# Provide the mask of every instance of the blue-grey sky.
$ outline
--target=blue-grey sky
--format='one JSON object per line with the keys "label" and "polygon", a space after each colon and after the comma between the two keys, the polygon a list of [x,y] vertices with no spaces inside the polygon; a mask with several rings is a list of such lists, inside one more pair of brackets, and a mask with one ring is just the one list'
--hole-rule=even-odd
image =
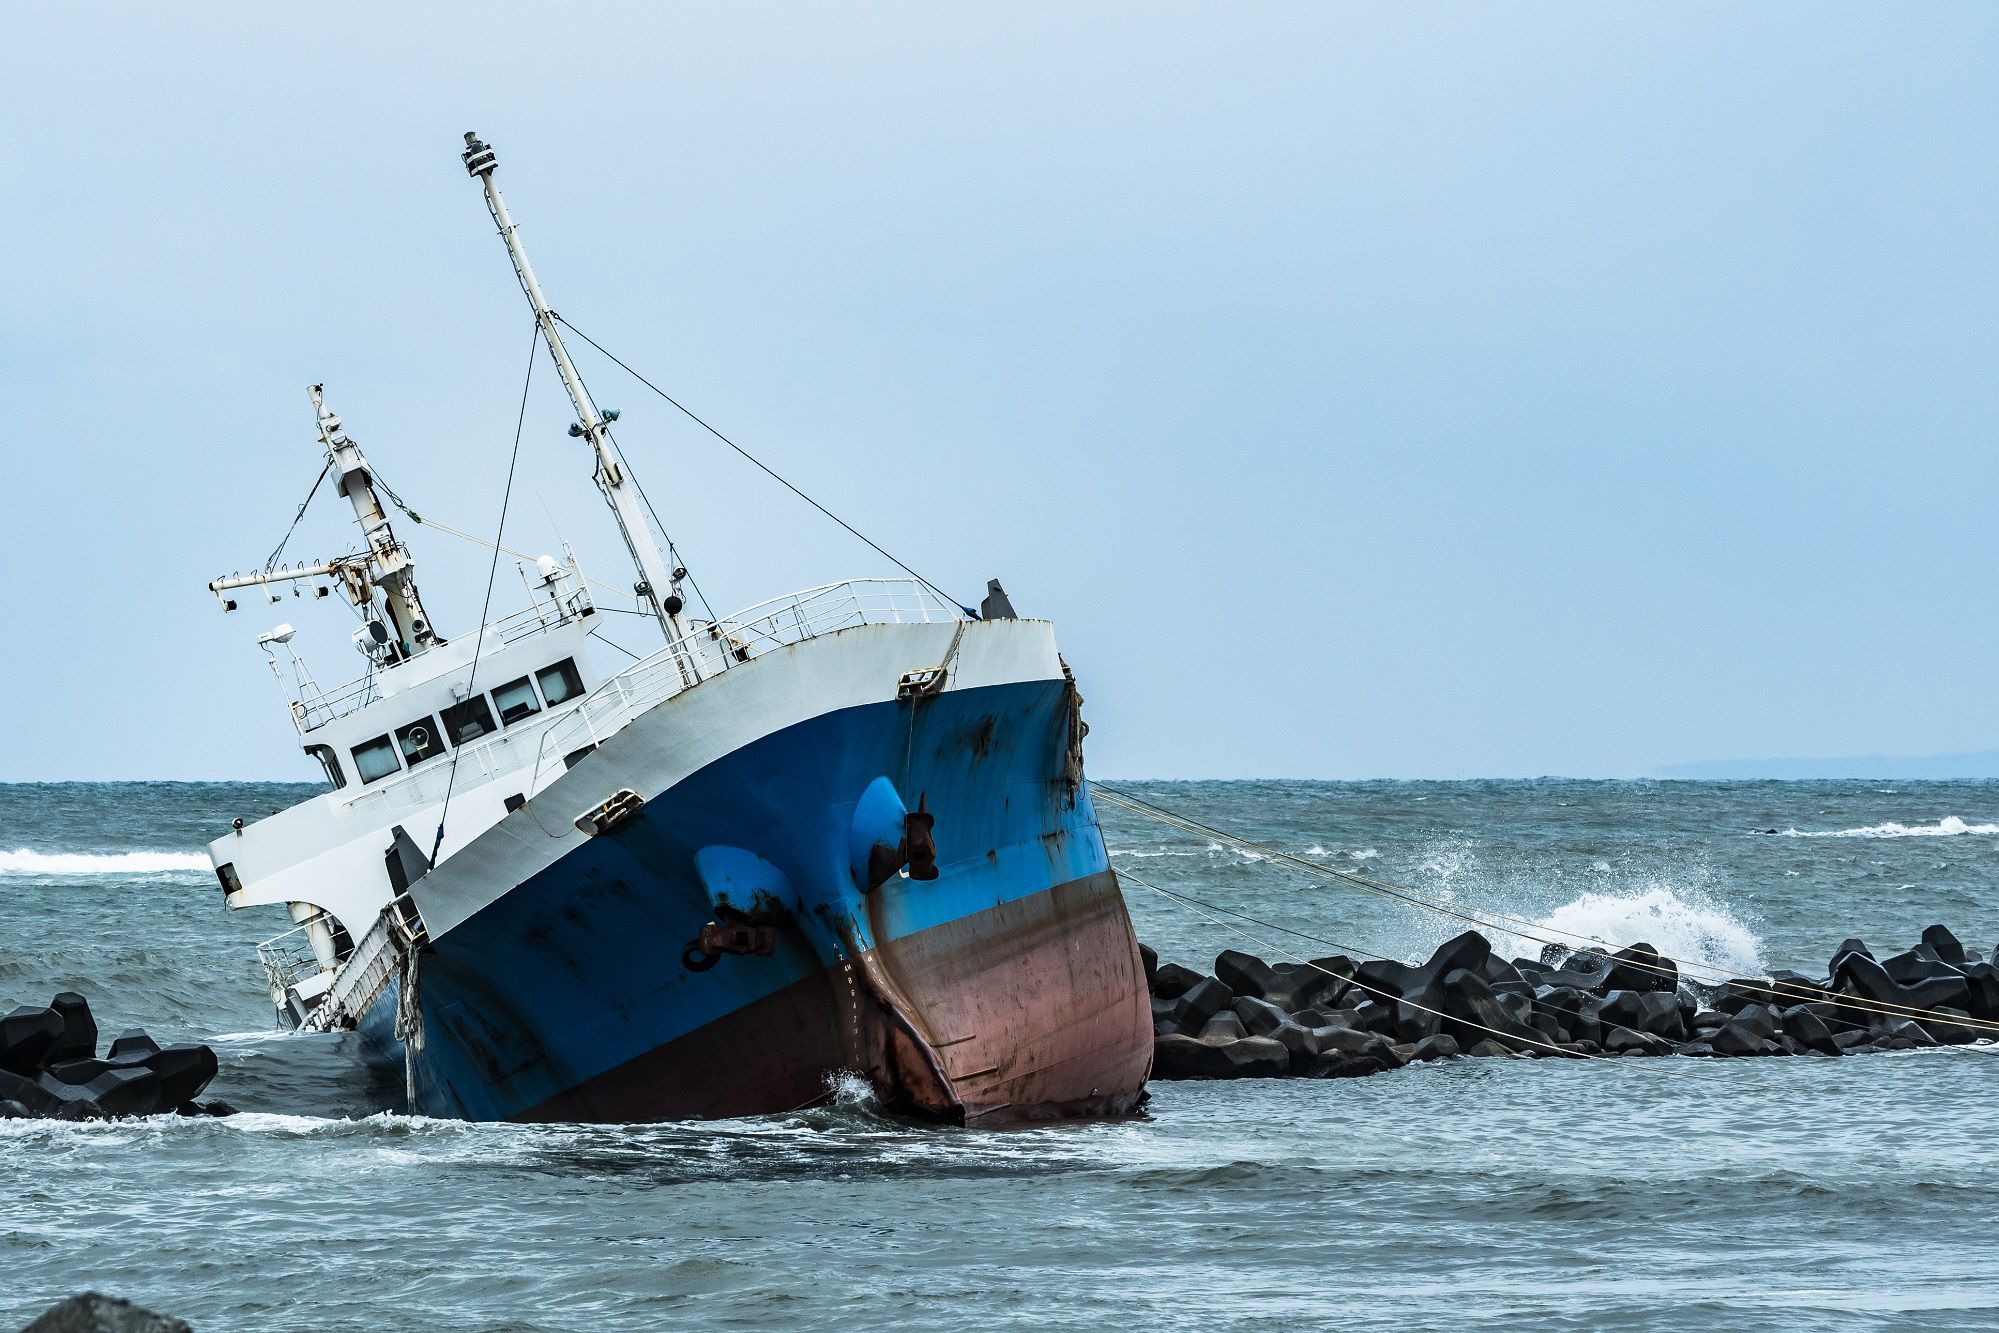
{"label": "blue-grey sky", "polygon": [[[318,468],[304,385],[318,380],[382,473],[421,512],[482,532],[494,524],[531,326],[458,152],[463,130],[481,131],[555,307],[948,589],[1002,576],[1023,613],[1053,616],[1088,697],[1093,771],[1106,776],[1626,775],[1732,756],[1976,751],[1999,742],[1993,571],[1999,14],[1991,5],[487,5],[45,6],[12,13],[0,94],[0,420],[8,685],[0,694],[0,779],[309,776],[253,637],[289,618],[325,683],[359,670],[333,603],[219,613],[204,582],[263,561]],[[587,353],[597,396],[624,409],[624,445],[718,610],[883,565]],[[547,364],[539,368],[509,544],[551,550],[560,529],[600,575],[625,577]],[[408,525],[433,616],[450,633],[477,619],[482,553]],[[352,528],[321,497],[287,554],[346,551]]]}

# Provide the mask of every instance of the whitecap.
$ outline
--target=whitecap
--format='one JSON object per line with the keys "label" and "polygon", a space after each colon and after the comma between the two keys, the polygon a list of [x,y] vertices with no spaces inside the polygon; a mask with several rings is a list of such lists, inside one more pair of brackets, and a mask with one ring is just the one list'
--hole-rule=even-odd
{"label": "whitecap", "polygon": [[0,851],[0,875],[54,876],[124,874],[166,874],[206,872],[210,869],[209,858],[199,853],[155,851],[138,851],[114,853],[64,853],[18,849],[10,852]]}
{"label": "whitecap", "polygon": [[1999,823],[1970,823],[1955,815],[1944,817],[1933,824],[1906,825],[1896,821],[1887,821],[1871,825],[1839,830],[1804,830],[1789,828],[1782,830],[1778,836],[1802,838],[1883,838],[1936,837],[1999,834]]}
{"label": "whitecap", "polygon": [[[1586,892],[1538,921],[1534,935],[1580,949],[1592,942],[1616,950],[1640,941],[1651,944],[1662,955],[1724,975],[1753,976],[1766,974],[1756,935],[1724,907],[1698,896],[1683,897],[1668,886],[1654,885],[1632,892]],[[1540,951],[1540,940],[1515,937],[1495,942],[1497,953],[1533,957]]]}

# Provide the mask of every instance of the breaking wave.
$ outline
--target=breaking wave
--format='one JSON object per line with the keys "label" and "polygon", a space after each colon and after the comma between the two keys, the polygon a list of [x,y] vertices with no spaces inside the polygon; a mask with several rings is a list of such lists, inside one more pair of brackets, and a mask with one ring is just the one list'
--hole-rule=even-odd
{"label": "breaking wave", "polygon": [[1933,824],[1906,825],[1893,821],[1843,830],[1817,831],[1788,828],[1780,831],[1779,836],[1805,838],[1881,838],[1936,837],[1999,834],[1999,823],[1972,824],[1957,816],[1947,816]]}
{"label": "breaking wave", "polygon": [[[1629,893],[1586,892],[1538,921],[1536,933],[1582,949],[1590,940],[1614,949],[1645,941],[1665,956],[1734,976],[1763,975],[1766,971],[1756,934],[1723,907],[1695,898],[1683,898],[1668,887],[1657,885]],[[1541,951],[1538,940],[1515,937],[1499,942],[1499,952],[1532,958]]]}
{"label": "breaking wave", "polygon": [[203,854],[156,851],[141,851],[117,853],[55,853],[19,849],[12,851],[0,851],[0,875],[62,876],[73,875],[206,873],[210,868],[209,859]]}

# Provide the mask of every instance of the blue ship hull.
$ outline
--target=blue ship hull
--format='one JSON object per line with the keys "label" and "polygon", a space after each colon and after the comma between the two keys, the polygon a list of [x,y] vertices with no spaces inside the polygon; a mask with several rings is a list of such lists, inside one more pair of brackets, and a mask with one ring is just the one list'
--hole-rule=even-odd
{"label": "blue ship hull", "polygon": [[[824,1099],[842,1070],[868,1078],[890,1102],[938,1118],[971,1122],[1130,1110],[1141,1099],[1152,1047],[1142,965],[1075,753],[1073,686],[1061,679],[1020,681],[838,709],[756,739],[653,795],[615,832],[587,839],[430,942],[414,960],[418,1039],[405,1051],[395,1035],[400,992],[393,986],[364,1017],[361,1030],[408,1071],[416,1111],[472,1119],[626,1121],[781,1112]],[[934,815],[937,878],[891,877],[870,892],[864,854],[890,841],[905,809]],[[733,912],[769,925],[769,953],[707,957],[691,947],[705,924]],[[582,764],[619,763],[612,744]]]}

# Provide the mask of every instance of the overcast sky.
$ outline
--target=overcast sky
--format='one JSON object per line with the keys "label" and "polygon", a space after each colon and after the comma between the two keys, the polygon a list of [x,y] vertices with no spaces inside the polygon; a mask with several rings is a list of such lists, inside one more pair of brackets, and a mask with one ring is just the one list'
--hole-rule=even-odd
{"label": "overcast sky", "polygon": [[[305,386],[317,381],[383,475],[418,511],[479,532],[493,527],[532,328],[458,149],[471,128],[498,148],[503,186],[555,307],[938,583],[971,599],[998,575],[1024,614],[1052,616],[1086,694],[1100,776],[1626,776],[1704,758],[1977,750],[1999,743],[1993,576],[1999,9],[1986,5],[472,6],[36,6],[11,12],[0,98],[0,445],[7,686],[0,694],[0,779],[309,777],[254,636],[291,619],[323,684],[361,670],[332,602],[218,612],[206,580],[263,562],[319,468]],[[578,358],[699,581],[719,610],[885,566],[584,349]],[[508,544],[547,551],[566,535],[600,576],[628,578],[547,363],[538,370]],[[484,555],[407,523],[431,612],[448,634],[476,621]],[[287,557],[351,550],[352,523],[320,498]],[[499,610],[520,604],[520,581],[503,565]]]}

